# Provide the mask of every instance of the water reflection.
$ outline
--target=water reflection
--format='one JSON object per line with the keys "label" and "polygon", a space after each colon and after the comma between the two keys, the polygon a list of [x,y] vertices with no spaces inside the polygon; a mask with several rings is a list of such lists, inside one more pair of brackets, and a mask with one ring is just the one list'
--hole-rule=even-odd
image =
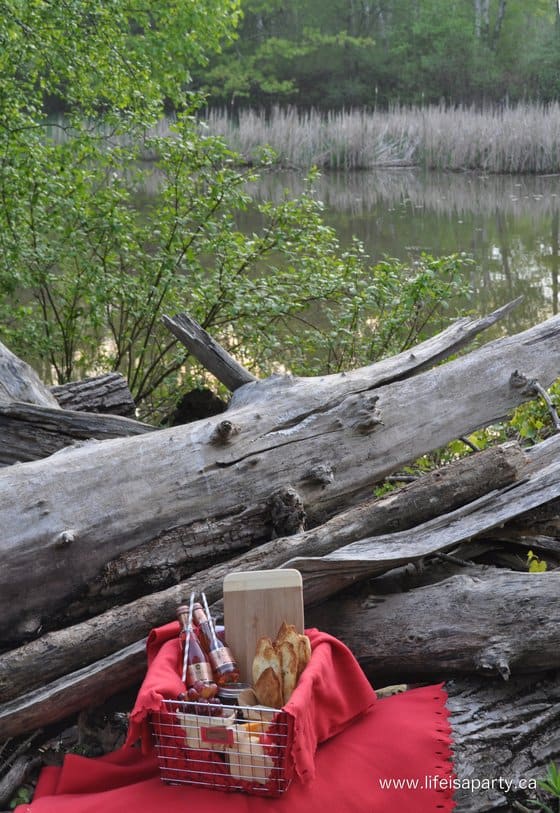
{"label": "water reflection", "polygon": [[[326,205],[326,220],[336,227],[343,243],[348,243],[354,234],[362,240],[373,260],[386,255],[401,259],[414,258],[423,250],[435,255],[464,251],[475,260],[475,266],[468,270],[472,301],[461,303],[465,310],[471,308],[480,313],[490,310],[521,294],[525,297],[523,305],[514,312],[505,326],[508,331],[521,330],[558,312],[560,176],[488,176],[476,174],[426,173],[412,170],[388,170],[355,173],[325,174],[318,181],[317,194]],[[300,192],[305,184],[302,176],[295,173],[271,173],[262,177],[252,191],[257,198],[280,200],[287,190]],[[244,226],[252,228],[250,213]]]}
{"label": "water reflection", "polygon": [[[548,176],[528,176],[483,175],[472,173],[448,173],[426,172],[407,167],[406,169],[377,170],[348,173],[329,173],[321,175],[317,182],[318,196],[329,206],[337,210],[357,215],[366,214],[378,205],[397,206],[408,204],[416,208],[427,208],[447,217],[484,212],[489,213],[502,209],[506,214],[523,215],[529,203],[536,214],[550,212],[560,192],[560,175]],[[255,188],[258,194],[278,201],[286,188],[300,193],[304,187],[304,177],[294,172],[271,172],[262,176]]]}

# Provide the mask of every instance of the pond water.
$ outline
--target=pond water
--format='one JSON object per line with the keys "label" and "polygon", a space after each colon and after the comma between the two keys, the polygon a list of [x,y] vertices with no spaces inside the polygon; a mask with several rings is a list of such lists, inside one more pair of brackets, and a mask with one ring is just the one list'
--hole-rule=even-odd
{"label": "pond water", "polygon": [[[525,300],[512,314],[504,326],[510,332],[522,330],[558,312],[560,180],[560,176],[491,176],[479,174],[425,173],[410,169],[352,173],[325,174],[318,180],[318,195],[325,204],[327,221],[336,228],[343,243],[349,243],[353,234],[361,239],[373,260],[388,256],[403,260],[412,259],[423,251],[436,255],[464,252],[474,259],[474,265],[467,268],[471,300],[461,303],[462,310],[486,313],[522,294]],[[257,198],[280,199],[286,189],[302,191],[303,177],[296,173],[277,172],[263,177],[253,191]],[[252,230],[251,214],[241,226]]]}

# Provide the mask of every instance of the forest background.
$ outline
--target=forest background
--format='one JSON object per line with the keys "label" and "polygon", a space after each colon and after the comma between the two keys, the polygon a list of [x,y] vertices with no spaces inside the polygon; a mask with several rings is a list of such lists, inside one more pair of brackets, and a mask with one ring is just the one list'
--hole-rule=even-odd
{"label": "forest background", "polygon": [[560,25],[557,2],[548,0],[412,0],[242,0],[243,15],[236,40],[207,69],[193,72],[196,85],[210,94],[210,104],[222,104],[234,110],[244,106],[267,107],[281,102],[327,110],[361,107],[375,109],[400,104],[507,105],[518,101],[557,101],[560,90]]}

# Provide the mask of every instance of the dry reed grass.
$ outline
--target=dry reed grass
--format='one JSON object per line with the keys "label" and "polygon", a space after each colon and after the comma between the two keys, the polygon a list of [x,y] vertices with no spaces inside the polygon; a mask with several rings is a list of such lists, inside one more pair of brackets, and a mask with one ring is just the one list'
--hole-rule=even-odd
{"label": "dry reed grass", "polygon": [[398,106],[384,112],[357,111],[322,113],[317,111],[299,112],[293,108],[274,108],[269,115],[251,110],[241,112],[236,122],[223,111],[210,111],[206,120],[210,132],[224,137],[230,147],[251,160],[263,145],[269,145],[277,154],[279,163],[288,167],[305,167],[316,165],[331,169],[351,170],[385,166],[419,165],[430,169],[453,170],[480,170],[490,173],[554,173],[560,171],[560,103],[547,105],[529,104],[483,110],[465,107],[430,106],[423,108]]}
{"label": "dry reed grass", "polygon": [[[279,164],[285,167],[306,168],[314,165],[334,170],[352,170],[385,167],[421,166],[430,169],[463,171],[478,170],[488,173],[520,173],[551,174],[560,172],[560,103],[529,104],[480,110],[470,107],[448,107],[442,106],[414,107],[396,106],[386,111],[359,110],[324,113],[314,110],[303,112],[291,107],[276,107],[268,114],[251,110],[241,111],[235,120],[222,110],[210,110],[204,121],[210,134],[222,136],[229,146],[251,162],[266,144],[274,150]],[[47,130],[48,137],[56,143],[67,139],[64,116],[52,118]],[[146,136],[169,136],[170,119],[162,119]],[[144,159],[157,157],[145,149]],[[123,140],[117,136],[115,144]]]}

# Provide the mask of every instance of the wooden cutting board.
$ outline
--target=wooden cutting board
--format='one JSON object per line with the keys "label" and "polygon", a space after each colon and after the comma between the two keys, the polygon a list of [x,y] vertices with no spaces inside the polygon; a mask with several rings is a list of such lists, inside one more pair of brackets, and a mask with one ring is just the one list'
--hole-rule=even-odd
{"label": "wooden cutting board", "polygon": [[252,665],[258,637],[267,636],[274,640],[283,621],[294,625],[300,634],[304,631],[303,592],[301,572],[294,569],[275,569],[264,571],[232,572],[224,578],[223,592],[224,604],[224,623],[227,642],[240,668],[240,681],[252,684]]}

